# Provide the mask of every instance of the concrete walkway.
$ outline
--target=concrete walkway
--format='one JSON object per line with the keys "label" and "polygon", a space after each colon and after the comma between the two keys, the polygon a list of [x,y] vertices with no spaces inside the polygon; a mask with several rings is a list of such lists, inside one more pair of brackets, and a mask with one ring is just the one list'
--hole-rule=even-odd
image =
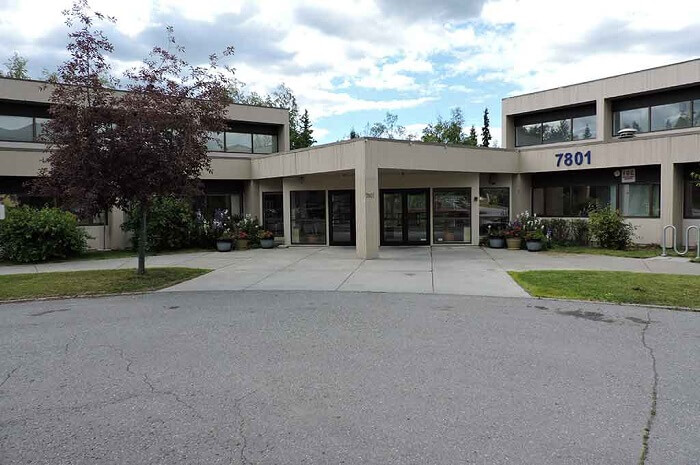
{"label": "concrete walkway", "polygon": [[[700,265],[691,263],[686,258],[662,258],[640,259],[578,254],[533,253],[462,246],[448,247],[415,247],[381,248],[379,260],[363,260],[356,258],[354,247],[299,247],[224,253],[206,252],[175,254],[147,257],[147,267],[175,266],[208,268],[216,271],[170,288],[165,291],[232,290],[293,290],[395,292],[523,297],[528,295],[506,273],[511,270],[557,269],[600,270],[689,274],[700,275]],[[128,258],[0,267],[0,274],[107,269],[132,268],[136,266],[136,258]]]}

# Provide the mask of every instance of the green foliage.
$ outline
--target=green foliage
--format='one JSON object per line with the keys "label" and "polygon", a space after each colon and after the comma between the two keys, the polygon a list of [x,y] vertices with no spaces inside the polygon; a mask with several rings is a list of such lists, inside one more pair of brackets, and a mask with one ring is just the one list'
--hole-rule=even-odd
{"label": "green foliage", "polygon": [[316,141],[313,137],[313,129],[310,127],[312,126],[309,115],[308,110],[304,110],[304,112],[300,120],[300,130],[298,138],[298,142],[299,148],[303,148],[312,146]]}
{"label": "green foliage", "polygon": [[421,139],[424,142],[434,142],[447,144],[468,145],[468,138],[463,133],[464,117],[460,108],[455,108],[451,110],[451,118],[448,120],[443,120],[440,116],[435,124],[429,124],[423,131],[423,135]]}
{"label": "green foliage", "polygon": [[478,146],[478,138],[476,130],[474,125],[472,125],[470,129],[469,135],[466,139],[465,144],[466,145],[474,147]]}
{"label": "green foliage", "polygon": [[623,250],[627,249],[632,243],[632,239],[634,235],[634,226],[624,220],[619,211],[608,207],[594,210],[589,213],[589,224],[591,236],[598,241],[599,245],[604,248]]}
{"label": "green foliage", "polygon": [[365,134],[369,137],[377,138],[396,139],[402,139],[405,135],[405,127],[398,124],[398,115],[388,112],[387,111],[384,121],[375,123],[371,125],[368,122],[365,129]]}
{"label": "green foliage", "polygon": [[589,244],[589,226],[587,221],[582,219],[574,219],[570,220],[558,218],[542,220],[543,224],[552,244],[562,246],[574,245],[583,246]]}
{"label": "green foliage", "polygon": [[[188,201],[168,196],[156,198],[151,204],[147,220],[147,249],[151,251],[172,250],[190,247],[196,245],[201,234],[192,207]],[[141,210],[136,206],[127,211],[127,220],[123,223],[122,228],[127,231],[132,232],[132,241],[134,249],[138,248],[141,224]]]}
{"label": "green foliage", "polygon": [[245,233],[250,245],[258,245],[260,240],[259,235],[261,228],[259,224],[258,219],[251,216],[251,215],[247,215],[236,223],[235,228],[236,234]]}
{"label": "green foliage", "polygon": [[482,139],[482,147],[489,147],[492,137],[490,133],[490,124],[489,113],[488,108],[485,108],[483,116]]}
{"label": "green foliage", "polygon": [[28,60],[20,55],[16,52],[4,63],[7,70],[8,71],[4,73],[0,72],[0,76],[9,78],[18,79],[29,79],[28,69],[27,66]]}
{"label": "green foliage", "polygon": [[34,209],[27,206],[9,209],[5,220],[0,223],[0,242],[3,257],[11,261],[25,263],[46,261],[52,259],[63,259],[83,253],[87,247],[87,233],[79,227],[77,217],[71,213],[57,208],[50,208]]}

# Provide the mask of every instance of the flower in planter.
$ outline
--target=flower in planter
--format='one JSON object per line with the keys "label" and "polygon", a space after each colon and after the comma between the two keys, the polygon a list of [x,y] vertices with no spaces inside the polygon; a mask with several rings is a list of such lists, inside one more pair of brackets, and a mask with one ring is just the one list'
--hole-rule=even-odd
{"label": "flower in planter", "polygon": [[225,230],[219,237],[218,240],[223,241],[230,241],[234,239],[234,237],[233,233],[229,230]]}
{"label": "flower in planter", "polygon": [[247,232],[245,231],[240,231],[236,234],[236,238],[239,240],[248,240],[249,238],[249,236]]}
{"label": "flower in planter", "polygon": [[547,238],[546,237],[542,229],[535,229],[537,230],[530,231],[525,234],[525,240],[528,241],[543,241]]}
{"label": "flower in planter", "polygon": [[505,234],[500,225],[498,225],[494,227],[491,226],[493,225],[489,225],[488,228],[488,237],[491,238],[503,238]]}
{"label": "flower in planter", "polygon": [[274,235],[271,231],[265,230],[260,230],[258,233],[258,238],[262,240],[269,239],[274,239]]}

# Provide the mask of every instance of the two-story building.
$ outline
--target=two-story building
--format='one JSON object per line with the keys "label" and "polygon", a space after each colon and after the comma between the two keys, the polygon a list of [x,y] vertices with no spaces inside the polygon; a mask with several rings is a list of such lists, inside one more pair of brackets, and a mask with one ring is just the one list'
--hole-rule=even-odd
{"label": "two-story building", "polygon": [[[690,180],[690,174],[700,161],[700,59],[504,99],[502,105],[503,148],[495,149],[364,138],[289,151],[287,110],[233,104],[229,109],[230,127],[225,134],[212,134],[210,145],[213,173],[203,174],[205,208],[210,212],[219,209],[254,215],[286,245],[354,245],[360,258],[376,258],[380,246],[464,244],[477,245],[488,224],[506,221],[525,209],[544,217],[582,218],[590,204],[612,205],[636,226],[638,243],[661,243],[663,225],[682,227],[700,223],[700,190]],[[22,183],[34,176],[42,164],[43,145],[34,142],[47,115],[48,95],[39,82],[1,79],[0,84],[0,194],[28,203],[42,201],[28,197]],[[120,228],[122,213],[114,210],[89,227],[96,248],[120,248],[128,243]],[[620,130],[634,128],[621,138]]]}

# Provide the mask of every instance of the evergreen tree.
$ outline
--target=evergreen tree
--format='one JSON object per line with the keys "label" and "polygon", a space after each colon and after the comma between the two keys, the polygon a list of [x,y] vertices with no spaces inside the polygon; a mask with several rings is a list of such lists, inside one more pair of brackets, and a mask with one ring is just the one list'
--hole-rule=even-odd
{"label": "evergreen tree", "polygon": [[308,110],[304,110],[304,112],[300,120],[300,128],[301,128],[298,140],[300,146],[296,148],[303,148],[312,146],[316,141],[312,136],[313,132],[312,125],[309,116]]}
{"label": "evergreen tree", "polygon": [[9,78],[18,79],[29,79],[29,76],[27,66],[28,60],[20,55],[16,51],[4,64],[8,71],[4,73],[0,72],[0,76]]}
{"label": "evergreen tree", "polygon": [[588,124],[586,124],[583,135],[583,139],[588,139],[592,138],[592,133]]}
{"label": "evergreen tree", "polygon": [[484,113],[483,119],[482,136],[482,147],[489,147],[492,137],[490,133],[490,124],[488,108],[485,108]]}
{"label": "evergreen tree", "polygon": [[478,146],[478,138],[476,130],[474,125],[472,125],[470,129],[469,135],[466,139],[466,141],[465,145],[471,146],[475,147]]}
{"label": "evergreen tree", "polygon": [[354,127],[352,127],[349,134],[349,139],[355,139],[359,138],[359,136]]}

